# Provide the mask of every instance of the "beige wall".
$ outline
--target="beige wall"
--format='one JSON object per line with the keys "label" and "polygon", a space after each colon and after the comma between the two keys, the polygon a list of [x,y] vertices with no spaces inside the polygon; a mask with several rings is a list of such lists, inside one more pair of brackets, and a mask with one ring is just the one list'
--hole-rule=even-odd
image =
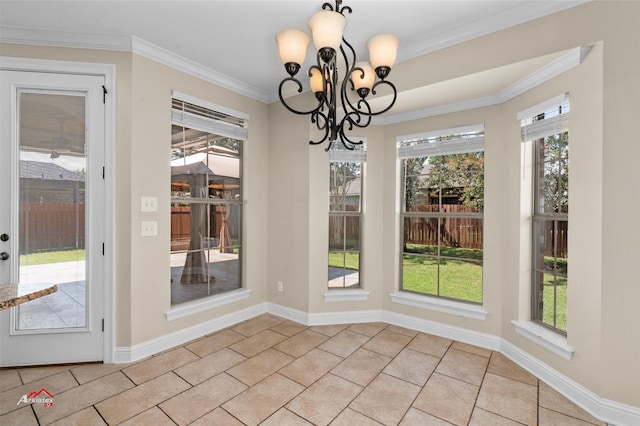
{"label": "beige wall", "polygon": [[[147,342],[184,328],[266,301],[265,277],[267,273],[267,260],[266,255],[268,162],[264,161],[268,151],[268,109],[266,105],[142,57],[129,53],[2,44],[0,55],[44,59],[115,64],[117,80],[115,210],[116,229],[115,244],[115,346],[124,348]],[[170,307],[169,241],[170,229],[169,191],[170,173],[168,158],[168,149],[171,132],[171,97],[173,89],[249,115],[249,138],[245,144],[244,178],[246,206],[243,274],[246,288],[252,290],[250,299],[169,322],[164,315]],[[140,213],[140,196],[158,196],[159,213]],[[158,237],[140,237],[140,224],[141,220],[158,220]]]}
{"label": "beige wall", "polygon": [[[288,145],[291,149],[270,157],[272,185],[275,177],[273,170],[291,162],[296,172],[309,170],[307,174],[290,176],[283,169],[275,173],[284,180],[290,178],[291,185],[309,187],[306,195],[294,194],[295,212],[283,202],[270,206],[269,230],[270,248],[283,229],[290,229],[296,236],[286,235],[291,251],[269,254],[269,300],[292,308],[305,310],[298,296],[308,299],[308,313],[382,309],[502,337],[601,397],[640,407],[640,368],[640,310],[636,307],[640,292],[635,264],[640,257],[640,222],[635,218],[640,208],[640,193],[636,187],[640,179],[640,169],[636,167],[640,146],[632,137],[630,126],[638,112],[639,78],[640,2],[594,2],[398,64],[390,77],[402,91],[581,46],[593,47],[583,64],[503,104],[370,129],[366,175],[366,228],[363,245],[363,287],[371,293],[368,302],[346,303],[325,303],[321,297],[324,292],[326,249],[326,185],[328,165],[320,148],[306,147],[306,119],[286,113],[279,104],[270,105],[272,127],[283,126],[281,141],[270,138],[271,147]],[[481,321],[394,304],[387,295],[398,289],[398,170],[395,149],[395,136],[476,123],[486,124],[484,285],[483,306],[488,312],[487,320]],[[569,92],[571,101],[570,273],[568,342],[575,350],[573,361],[564,360],[516,334],[510,321],[530,319],[529,270],[529,222],[521,208],[528,206],[528,185],[522,179],[523,156],[516,113],[563,92]],[[272,293],[276,280],[300,282],[308,276],[308,284],[289,295]],[[291,255],[301,262],[287,262]]]}
{"label": "beige wall", "polygon": [[[261,103],[239,95],[140,56],[133,55],[132,109],[133,127],[132,135],[131,208],[131,296],[132,309],[131,326],[133,344],[141,343],[267,300],[264,279],[267,273],[266,258],[263,254],[266,249],[268,163],[263,160],[267,157],[268,117],[267,106]],[[173,90],[193,96],[249,115],[249,136],[245,144],[244,183],[246,204],[245,211],[245,231],[243,272],[246,287],[252,291],[250,299],[168,322],[164,316],[170,307],[169,258],[170,213],[169,208],[170,200],[168,188],[170,180],[167,149],[171,130],[171,95]],[[140,237],[139,229],[141,220],[158,220],[158,238]],[[158,213],[141,213],[139,208],[141,196],[157,196],[160,208]]]}
{"label": "beige wall", "polygon": [[[640,190],[639,145],[630,126],[637,118],[640,84],[639,38],[640,2],[594,2],[398,64],[390,76],[402,91],[579,46],[594,46],[582,65],[504,104],[397,124],[370,128],[358,135],[368,138],[363,257],[363,287],[371,293],[366,302],[324,302],[326,276],[328,160],[322,149],[305,143],[313,133],[307,118],[294,116],[277,103],[266,105],[130,53],[8,45],[1,45],[1,55],[117,64],[118,85],[116,187],[116,347],[132,346],[264,301],[308,313],[381,309],[500,336],[601,397],[640,408],[640,370],[636,364],[640,356],[640,288],[636,264],[640,256]],[[172,89],[250,114],[245,173],[246,200],[245,285],[253,291],[250,299],[170,322],[163,316],[169,307],[169,170],[165,153],[170,131],[170,100]],[[484,307],[489,313],[486,320],[481,321],[392,304],[388,295],[398,287],[398,172],[394,139],[399,135],[484,122],[486,131]],[[527,223],[521,212],[527,188],[521,179],[523,162],[516,112],[564,91],[571,92],[571,170],[569,343],[576,351],[573,361],[563,360],[514,333],[510,320],[528,320]],[[159,238],[139,237],[140,220],[159,220]],[[160,212],[140,214],[139,202],[142,195],[158,196]],[[277,281],[283,281],[284,292],[276,291]]]}

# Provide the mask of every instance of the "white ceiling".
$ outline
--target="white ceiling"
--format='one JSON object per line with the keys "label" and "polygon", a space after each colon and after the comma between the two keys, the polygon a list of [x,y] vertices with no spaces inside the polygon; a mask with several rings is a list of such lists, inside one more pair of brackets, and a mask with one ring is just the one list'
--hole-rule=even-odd
{"label": "white ceiling", "polygon": [[[277,99],[277,86],[286,75],[279,58],[274,36],[278,31],[288,28],[308,29],[307,20],[321,8],[322,0],[274,1],[256,0],[213,1],[0,1],[0,41],[121,49],[124,40],[139,39],[165,50],[230,82],[231,86],[244,88],[243,92],[257,99],[269,102]],[[343,4],[352,7],[353,13],[347,15],[348,24],[344,36],[354,47],[359,58],[366,57],[365,42],[377,33],[393,33],[400,38],[398,62],[580,4],[586,0],[452,1],[396,1],[345,0]],[[501,90],[523,74],[530,67],[514,66],[511,75],[509,69],[497,70],[505,83],[500,87],[487,86],[484,95]],[[452,102],[463,96],[458,91],[466,85],[449,82],[449,89],[441,88],[450,98],[439,98],[437,102]],[[485,74],[482,79],[488,83],[492,80]],[[306,66],[310,64],[312,55],[308,54]],[[535,66],[545,66],[537,61]],[[411,105],[409,109],[422,106]]]}

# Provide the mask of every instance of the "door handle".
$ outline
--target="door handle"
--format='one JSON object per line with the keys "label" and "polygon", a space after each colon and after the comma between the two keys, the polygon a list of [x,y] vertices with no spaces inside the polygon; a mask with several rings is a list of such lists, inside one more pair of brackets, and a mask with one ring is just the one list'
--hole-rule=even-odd
{"label": "door handle", "polygon": [[5,242],[9,240],[9,235],[4,233],[0,235],[0,241],[1,241]]}
{"label": "door handle", "polygon": [[1,252],[0,255],[0,260],[4,260],[3,261],[8,259],[9,257],[9,253],[5,252]]}

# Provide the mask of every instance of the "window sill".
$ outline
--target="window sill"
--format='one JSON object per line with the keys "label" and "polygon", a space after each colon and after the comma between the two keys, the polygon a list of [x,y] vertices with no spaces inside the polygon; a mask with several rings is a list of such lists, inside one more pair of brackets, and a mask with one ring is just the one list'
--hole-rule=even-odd
{"label": "window sill", "polygon": [[488,314],[480,305],[469,304],[461,302],[415,294],[403,291],[399,291],[390,294],[392,302],[415,307],[474,319],[485,320]]}
{"label": "window sill", "polygon": [[541,346],[564,359],[569,361],[572,359],[574,351],[567,343],[567,338],[532,321],[518,321],[512,320],[511,322],[513,325],[516,332],[527,339]]}
{"label": "window sill", "polygon": [[351,290],[328,290],[324,295],[325,302],[333,302],[356,301],[366,301],[368,298],[369,292],[362,289],[355,289]]}
{"label": "window sill", "polygon": [[223,294],[205,298],[199,300],[177,305],[165,313],[167,320],[171,321],[225,305],[249,298],[251,290],[247,289],[238,289]]}

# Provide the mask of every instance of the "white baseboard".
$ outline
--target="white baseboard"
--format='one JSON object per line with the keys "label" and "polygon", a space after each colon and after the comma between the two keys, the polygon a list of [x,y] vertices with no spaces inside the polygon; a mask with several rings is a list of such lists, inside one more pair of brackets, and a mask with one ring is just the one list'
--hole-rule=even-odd
{"label": "white baseboard", "polygon": [[229,327],[264,313],[268,313],[309,326],[371,322],[383,322],[489,349],[500,352],[526,370],[533,374],[593,416],[612,425],[640,425],[640,408],[623,404],[602,398],[501,337],[384,310],[349,311],[318,313],[309,313],[269,302],[265,302],[189,328],[181,330],[159,338],[130,347],[115,348],[114,363],[126,363],[133,362],[180,345],[224,328]]}
{"label": "white baseboard", "polygon": [[505,339],[501,339],[501,347],[499,351],[507,357],[563,395],[593,416],[612,425],[640,425],[640,408],[626,405],[602,398],[591,391],[555,370]]}
{"label": "white baseboard", "polygon": [[326,325],[355,323],[374,322],[378,322],[382,320],[382,311],[378,310],[358,311],[344,311],[316,313],[309,313],[279,305],[272,303],[268,303],[268,312],[275,315],[309,326]]}
{"label": "white baseboard", "polygon": [[411,329],[461,342],[493,350],[499,350],[501,341],[501,338],[492,335],[428,320],[388,311],[383,311],[382,320],[387,323],[406,328]]}
{"label": "white baseboard", "polygon": [[234,325],[267,312],[267,303],[265,302],[214,319],[203,323],[162,336],[158,338],[129,347],[116,347],[114,355],[114,364],[127,363],[131,363],[183,344],[211,333]]}

